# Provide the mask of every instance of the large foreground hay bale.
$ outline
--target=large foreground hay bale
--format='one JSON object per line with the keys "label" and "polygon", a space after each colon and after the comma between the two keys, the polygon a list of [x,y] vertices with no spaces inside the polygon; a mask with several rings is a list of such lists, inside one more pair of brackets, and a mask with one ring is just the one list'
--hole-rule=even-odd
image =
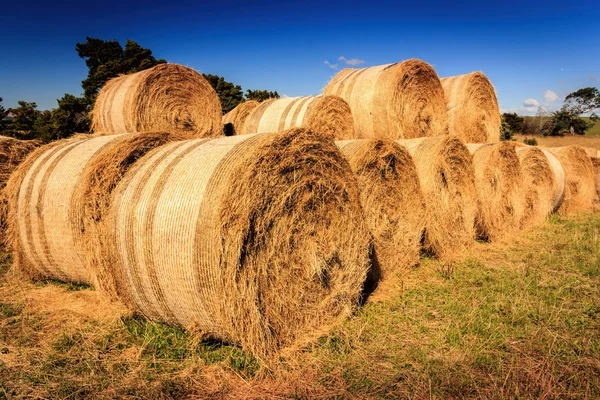
{"label": "large foreground hay bale", "polygon": [[448,109],[448,117],[449,133],[457,136],[467,143],[492,143],[500,141],[501,120],[500,111],[494,87],[486,76],[479,71],[463,75],[441,78],[441,83],[443,88]]}
{"label": "large foreground hay bale", "polygon": [[377,284],[379,293],[383,292],[382,287],[391,287],[394,281],[393,277],[398,277],[410,267],[419,263],[421,240],[425,224],[425,205],[415,165],[408,151],[403,147],[392,141],[368,139],[335,142],[349,163],[357,179],[362,204],[367,224],[373,236],[376,264],[373,278]]}
{"label": "large foreground hay bale", "polygon": [[553,191],[552,212],[556,212],[560,207],[565,197],[566,187],[566,175],[562,165],[556,156],[552,153],[546,149],[540,149],[546,157],[553,173]]}
{"label": "large foreground hay bale", "polygon": [[[97,210],[104,210],[111,190],[131,163],[150,148],[165,142],[168,134],[123,134],[97,137],[81,135],[75,138],[56,142],[42,148],[27,159],[11,178],[6,188],[10,206],[9,224],[15,267],[27,276],[38,279],[55,279],[63,281],[98,285],[98,279],[102,279],[102,275],[90,270],[86,264],[89,243],[80,236],[89,234],[86,229],[98,221],[88,221],[82,217],[102,219],[103,215]],[[96,237],[96,242],[103,240]]]}
{"label": "large foreground hay bale", "polygon": [[564,170],[566,177],[566,181],[565,198],[557,212],[563,215],[571,215],[580,212],[587,212],[593,210],[593,203],[596,197],[595,180],[593,164],[590,158],[582,147],[575,145],[571,145],[563,147],[551,148],[547,149],[556,156],[560,162]]}
{"label": "large foreground hay bale", "polygon": [[372,138],[399,139],[443,135],[448,133],[447,111],[442,86],[434,69],[428,64],[420,60],[412,59],[402,62],[360,69],[344,69],[334,77],[324,90],[325,94],[340,96],[350,104],[354,120],[357,138]]}
{"label": "large foreground hay bale", "polygon": [[457,138],[453,136],[438,137],[403,140],[397,141],[409,150],[415,162],[426,204],[426,225],[423,246],[425,250],[443,259],[452,259],[459,257],[461,253],[471,245],[475,238],[475,219],[477,212],[477,197],[473,167],[470,153],[463,143]]}
{"label": "large foreground hay bale", "polygon": [[479,196],[479,211],[476,221],[476,225],[478,237],[491,241],[495,241],[514,233],[520,229],[524,211],[523,178],[515,143],[509,142],[501,142],[494,144],[468,144],[467,146],[472,154],[476,180],[476,185]]}
{"label": "large foreground hay bale", "polygon": [[260,358],[268,358],[283,348],[288,349],[315,337],[351,313],[357,304],[369,265],[369,232],[364,222],[356,182],[351,170],[334,143],[315,133],[304,130],[293,130],[283,134],[249,135],[193,140],[169,144],[153,151],[137,162],[117,186],[109,222],[114,238],[105,243],[113,243],[111,263],[118,273],[127,299],[142,314],[152,319],[194,328],[209,336],[237,342]]}
{"label": "large foreground hay bale", "polygon": [[104,86],[97,97],[92,114],[92,131],[97,132],[128,133],[165,131],[190,138],[222,135],[221,108],[218,96],[207,80],[202,75],[190,68],[175,64],[161,64],[152,68],[135,73],[111,79]]}
{"label": "large foreground hay bale", "polygon": [[289,98],[271,99],[264,102],[252,111],[239,131],[244,134],[257,133],[271,133],[280,132],[292,128],[305,128],[317,132],[329,135],[336,139],[350,139],[354,137],[354,128],[351,109],[348,104],[342,99],[336,96],[323,95],[319,96],[313,96]]}
{"label": "large foreground hay bale", "polygon": [[253,110],[259,106],[260,102],[252,100],[241,103],[232,110],[223,116],[222,121],[224,125],[231,124],[231,129],[230,133],[233,135],[241,133],[246,120]]}
{"label": "large foreground hay bale", "polygon": [[544,221],[548,215],[552,213],[554,209],[554,191],[556,186],[554,172],[547,157],[541,149],[535,147],[520,145],[516,149],[521,169],[523,179],[524,203],[522,222],[522,228],[524,228],[536,225]]}

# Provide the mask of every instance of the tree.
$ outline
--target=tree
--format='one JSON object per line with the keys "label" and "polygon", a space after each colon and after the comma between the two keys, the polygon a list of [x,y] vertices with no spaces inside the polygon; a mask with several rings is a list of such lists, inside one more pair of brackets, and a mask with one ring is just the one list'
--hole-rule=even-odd
{"label": "tree", "polygon": [[20,139],[31,139],[35,137],[34,125],[42,113],[37,108],[37,104],[33,102],[18,101],[19,107],[7,110],[15,116],[9,123],[5,130],[4,134]]}
{"label": "tree", "polygon": [[502,119],[507,125],[508,129],[513,133],[510,135],[518,133],[523,133],[524,129],[524,118],[515,113],[505,113],[502,115]]}
{"label": "tree", "polygon": [[4,119],[8,114],[8,112],[1,104],[3,100],[4,99],[0,98],[0,132],[3,132],[7,123]]}
{"label": "tree", "polygon": [[87,99],[69,94],[65,94],[61,99],[57,100],[58,106],[52,113],[51,120],[57,134],[51,139],[59,139],[67,137],[77,132],[82,133],[89,132],[90,127],[89,110]]}
{"label": "tree", "polygon": [[227,81],[221,76],[209,74],[203,74],[204,78],[207,80],[216,92],[220,100],[223,114],[225,114],[233,109],[242,102],[244,101],[242,89],[240,85],[236,85]]}
{"label": "tree", "polygon": [[[586,87],[573,92],[566,96],[565,103],[561,109],[552,114],[552,126],[550,134],[554,135],[567,134],[573,134],[584,135],[587,130],[590,129],[599,118],[594,112],[600,108],[600,92],[597,88],[591,87]],[[593,122],[587,122],[581,118],[582,114],[590,113],[589,119]]]}
{"label": "tree", "polygon": [[141,71],[162,63],[166,63],[165,59],[157,59],[152,55],[152,51],[144,48],[132,40],[127,40],[124,50],[117,40],[110,40],[106,41],[101,39],[86,37],[86,42],[76,44],[76,50],[79,56],[84,59],[89,70],[87,78],[81,82],[84,90],[84,96],[90,105],[93,103],[100,89],[108,80],[119,75]]}
{"label": "tree", "polygon": [[594,125],[593,123],[589,123],[582,119],[573,115],[569,110],[562,109],[552,114],[552,125],[550,133],[552,135],[558,135],[574,133],[580,135],[584,135],[586,131]]}
{"label": "tree", "polygon": [[245,96],[246,100],[253,100],[261,102],[267,100],[271,98],[280,98],[280,97],[277,91],[257,90],[252,90],[248,89],[246,92]]}

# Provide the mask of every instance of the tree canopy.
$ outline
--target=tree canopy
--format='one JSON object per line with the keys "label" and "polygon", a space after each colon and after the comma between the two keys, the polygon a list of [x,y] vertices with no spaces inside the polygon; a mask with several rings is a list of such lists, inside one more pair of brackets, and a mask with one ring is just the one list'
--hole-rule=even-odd
{"label": "tree canopy", "polygon": [[[552,113],[552,128],[550,134],[555,135],[574,133],[580,135],[584,135],[587,130],[590,129],[599,118],[595,112],[600,108],[600,91],[594,87],[586,87],[573,92],[567,95],[563,107],[558,111]],[[582,114],[590,114],[589,118],[593,122],[588,122],[581,118]]]}
{"label": "tree canopy", "polygon": [[280,98],[280,97],[277,91],[257,90],[252,90],[248,89],[246,92],[245,96],[246,100],[253,100],[261,102],[267,100],[271,98]]}

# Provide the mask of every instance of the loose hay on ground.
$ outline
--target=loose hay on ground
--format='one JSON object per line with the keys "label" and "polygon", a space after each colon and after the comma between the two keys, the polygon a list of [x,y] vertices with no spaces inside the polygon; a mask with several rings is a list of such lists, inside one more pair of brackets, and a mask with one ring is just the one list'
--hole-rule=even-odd
{"label": "loose hay on ground", "polygon": [[352,111],[357,138],[373,138],[396,139],[443,135],[448,134],[448,118],[443,89],[435,70],[428,64],[415,58],[403,62],[360,69],[345,69],[338,73],[326,87],[323,93],[339,96],[348,102]]}
{"label": "loose hay on ground", "polygon": [[576,145],[571,145],[563,147],[551,148],[547,149],[554,154],[560,162],[564,170],[566,177],[566,181],[565,198],[557,212],[563,215],[571,215],[580,212],[588,212],[593,210],[593,203],[596,197],[594,169],[591,159],[587,154],[584,148]]}

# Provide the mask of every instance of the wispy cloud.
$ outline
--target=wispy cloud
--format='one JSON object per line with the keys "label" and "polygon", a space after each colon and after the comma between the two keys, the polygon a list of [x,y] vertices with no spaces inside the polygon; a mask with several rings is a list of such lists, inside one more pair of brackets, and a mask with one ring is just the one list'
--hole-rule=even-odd
{"label": "wispy cloud", "polygon": [[544,99],[549,103],[555,102],[559,100],[559,98],[558,94],[551,90],[546,90],[544,94]]}
{"label": "wispy cloud", "polygon": [[346,64],[347,65],[355,66],[360,65],[365,63],[365,60],[363,60],[355,58],[351,59],[347,59],[343,56],[341,56],[338,58],[338,62],[339,61]]}
{"label": "wispy cloud", "polygon": [[330,68],[336,70],[334,69],[338,69],[338,64],[333,64],[326,60],[324,63],[326,65]]}

